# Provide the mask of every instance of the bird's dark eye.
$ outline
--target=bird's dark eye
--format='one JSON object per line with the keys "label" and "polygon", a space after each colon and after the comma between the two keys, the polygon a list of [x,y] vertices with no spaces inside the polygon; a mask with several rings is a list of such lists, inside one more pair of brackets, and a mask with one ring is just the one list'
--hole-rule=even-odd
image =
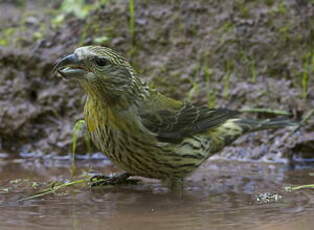
{"label": "bird's dark eye", "polygon": [[99,66],[104,66],[108,64],[109,62],[107,59],[98,57],[95,57],[94,59],[95,63]]}

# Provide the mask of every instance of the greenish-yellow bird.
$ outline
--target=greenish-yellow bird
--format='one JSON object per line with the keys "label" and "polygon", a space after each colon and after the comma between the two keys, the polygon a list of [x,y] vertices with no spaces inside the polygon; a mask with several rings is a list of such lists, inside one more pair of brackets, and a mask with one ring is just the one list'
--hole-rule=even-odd
{"label": "greenish-yellow bird", "polygon": [[140,176],[170,181],[172,185],[177,183],[196,169],[208,158],[221,150],[242,135],[254,131],[271,128],[279,128],[296,124],[288,120],[279,119],[275,120],[255,120],[239,118],[239,112],[221,108],[209,108],[205,106],[197,106],[190,103],[175,100],[163,95],[138,78],[137,74],[127,60],[117,52],[109,48],[97,46],[84,46],[76,49],[73,54],[66,56],[55,66],[55,70],[66,78],[78,81],[88,96],[84,109],[84,115],[88,130],[94,144],[109,157],[113,164],[125,171],[130,175]]}

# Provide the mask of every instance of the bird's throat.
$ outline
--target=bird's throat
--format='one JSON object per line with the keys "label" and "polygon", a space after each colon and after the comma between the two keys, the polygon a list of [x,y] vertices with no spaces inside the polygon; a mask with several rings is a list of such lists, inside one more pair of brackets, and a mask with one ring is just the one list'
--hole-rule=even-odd
{"label": "bird's throat", "polygon": [[131,122],[135,113],[134,112],[130,106],[126,104],[122,105],[122,104],[109,105],[107,100],[102,101],[93,97],[88,96],[84,109],[84,116],[87,123],[88,128],[89,132],[94,132],[98,128],[102,128],[106,126],[109,126],[114,129],[125,130],[130,129],[130,122],[134,124],[134,122]]}

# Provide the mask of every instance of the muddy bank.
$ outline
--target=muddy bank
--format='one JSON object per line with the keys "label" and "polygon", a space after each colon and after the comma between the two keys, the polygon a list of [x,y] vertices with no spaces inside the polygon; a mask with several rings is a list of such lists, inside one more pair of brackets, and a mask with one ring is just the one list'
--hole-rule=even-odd
{"label": "muddy bank", "polygon": [[[91,1],[98,6],[86,11],[86,5],[71,11],[58,1],[37,1],[5,1],[0,4],[1,13],[0,38],[0,152],[32,152],[64,154],[70,152],[72,127],[75,121],[81,118],[85,95],[75,83],[62,81],[51,73],[53,65],[58,58],[73,51],[77,47],[84,45],[95,44],[111,47],[126,55],[142,77],[149,80],[165,94],[180,99],[186,98],[196,102],[235,109],[246,107],[260,107],[290,111],[293,119],[299,119],[314,106],[314,86],[313,81],[314,49],[314,5],[308,1],[270,1],[208,1],[202,0],[192,1],[135,1],[135,18],[130,13],[128,1],[109,1],[103,4],[99,1]],[[288,130],[266,131],[243,137],[234,145],[224,150],[221,156],[234,159],[281,160],[303,152],[304,157],[311,158],[313,153],[314,127],[312,118],[307,126],[295,135],[282,142],[281,138]],[[78,150],[82,153],[88,151],[81,140]],[[270,114],[247,114],[259,118],[268,118]]]}

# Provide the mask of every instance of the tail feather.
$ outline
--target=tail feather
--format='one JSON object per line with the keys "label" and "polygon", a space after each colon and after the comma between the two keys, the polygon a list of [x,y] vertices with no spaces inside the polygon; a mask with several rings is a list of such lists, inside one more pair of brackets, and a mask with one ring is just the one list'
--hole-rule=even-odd
{"label": "tail feather", "polygon": [[245,132],[252,132],[267,129],[273,129],[282,128],[290,126],[297,126],[298,124],[299,123],[286,119],[280,118],[278,119],[273,119],[261,120],[243,119],[239,119],[236,123],[240,125],[240,126],[244,131]]}

